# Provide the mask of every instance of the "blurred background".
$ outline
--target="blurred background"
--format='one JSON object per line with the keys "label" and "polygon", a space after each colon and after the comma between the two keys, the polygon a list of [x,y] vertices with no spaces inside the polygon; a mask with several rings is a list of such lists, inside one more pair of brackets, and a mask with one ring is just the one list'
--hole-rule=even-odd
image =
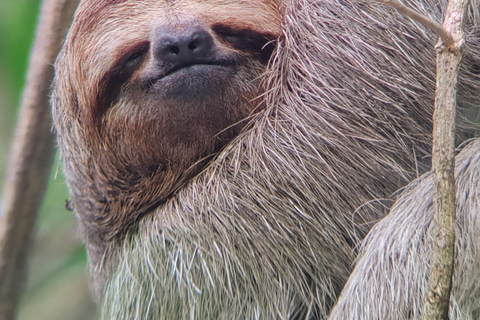
{"label": "blurred background", "polygon": [[[85,251],[79,238],[76,223],[73,214],[65,209],[65,201],[67,197],[67,190],[59,167],[57,155],[50,179],[47,193],[37,223],[35,238],[31,251],[28,287],[20,306],[18,320],[99,320],[95,305],[91,297]],[[28,63],[28,58],[33,39],[41,0],[0,0],[0,202],[6,170],[6,163],[14,130]]]}

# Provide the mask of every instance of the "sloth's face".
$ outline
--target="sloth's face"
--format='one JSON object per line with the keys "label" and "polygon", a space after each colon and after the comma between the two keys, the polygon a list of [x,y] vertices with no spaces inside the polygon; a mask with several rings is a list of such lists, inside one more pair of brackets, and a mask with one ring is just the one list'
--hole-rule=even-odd
{"label": "sloth's face", "polygon": [[180,162],[191,163],[213,152],[237,133],[242,121],[258,106],[257,98],[262,92],[259,77],[264,70],[280,32],[278,6],[274,1],[238,1],[201,0],[155,1],[151,0],[109,1],[88,0],[81,3],[75,20],[66,42],[66,56],[70,63],[70,75],[78,101],[78,116],[85,119],[84,123],[98,131],[101,145],[109,149],[118,150],[117,154],[135,170],[145,171],[149,167],[155,168]]}

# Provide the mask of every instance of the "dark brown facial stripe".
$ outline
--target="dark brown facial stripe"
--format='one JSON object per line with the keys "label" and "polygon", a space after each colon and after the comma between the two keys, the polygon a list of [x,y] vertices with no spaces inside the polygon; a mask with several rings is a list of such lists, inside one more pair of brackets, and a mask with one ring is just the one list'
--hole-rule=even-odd
{"label": "dark brown facial stripe", "polygon": [[120,56],[111,67],[103,76],[99,86],[106,89],[99,93],[96,103],[96,107],[94,117],[95,119],[99,120],[104,112],[106,112],[112,103],[114,103],[115,98],[119,93],[122,85],[129,79],[148,51],[150,47],[150,41],[144,41],[133,46],[122,52]]}
{"label": "dark brown facial stripe", "polygon": [[258,32],[250,29],[238,29],[222,24],[216,24],[211,28],[214,32],[236,49],[242,51],[246,51],[258,55],[265,64],[269,59],[276,45],[276,37],[271,34]]}

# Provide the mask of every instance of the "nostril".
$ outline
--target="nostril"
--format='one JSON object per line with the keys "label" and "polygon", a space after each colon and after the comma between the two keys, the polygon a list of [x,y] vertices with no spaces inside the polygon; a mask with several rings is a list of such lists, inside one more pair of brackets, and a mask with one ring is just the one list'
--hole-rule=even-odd
{"label": "nostril", "polygon": [[180,52],[180,50],[178,46],[170,46],[169,49],[170,53],[172,53],[174,55],[178,55]]}
{"label": "nostril", "polygon": [[194,51],[198,46],[197,42],[196,41],[192,41],[188,46],[188,48],[192,51]]}

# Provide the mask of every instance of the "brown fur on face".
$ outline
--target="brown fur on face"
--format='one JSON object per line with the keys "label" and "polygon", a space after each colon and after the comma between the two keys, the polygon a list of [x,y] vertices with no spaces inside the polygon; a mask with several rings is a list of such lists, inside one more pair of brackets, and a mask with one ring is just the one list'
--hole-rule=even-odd
{"label": "brown fur on face", "polygon": [[[104,256],[108,241],[122,232],[143,214],[166,199],[188,179],[199,172],[220,148],[240,132],[247,117],[259,107],[258,96],[263,93],[258,78],[264,70],[276,39],[280,33],[278,4],[272,1],[97,1],[82,1],[77,11],[76,17],[57,62],[56,85],[53,96],[55,120],[74,207],[80,219],[93,268]],[[213,43],[205,64],[172,71],[168,63],[160,59],[158,52],[165,35],[188,33],[190,29],[203,31]]]}

